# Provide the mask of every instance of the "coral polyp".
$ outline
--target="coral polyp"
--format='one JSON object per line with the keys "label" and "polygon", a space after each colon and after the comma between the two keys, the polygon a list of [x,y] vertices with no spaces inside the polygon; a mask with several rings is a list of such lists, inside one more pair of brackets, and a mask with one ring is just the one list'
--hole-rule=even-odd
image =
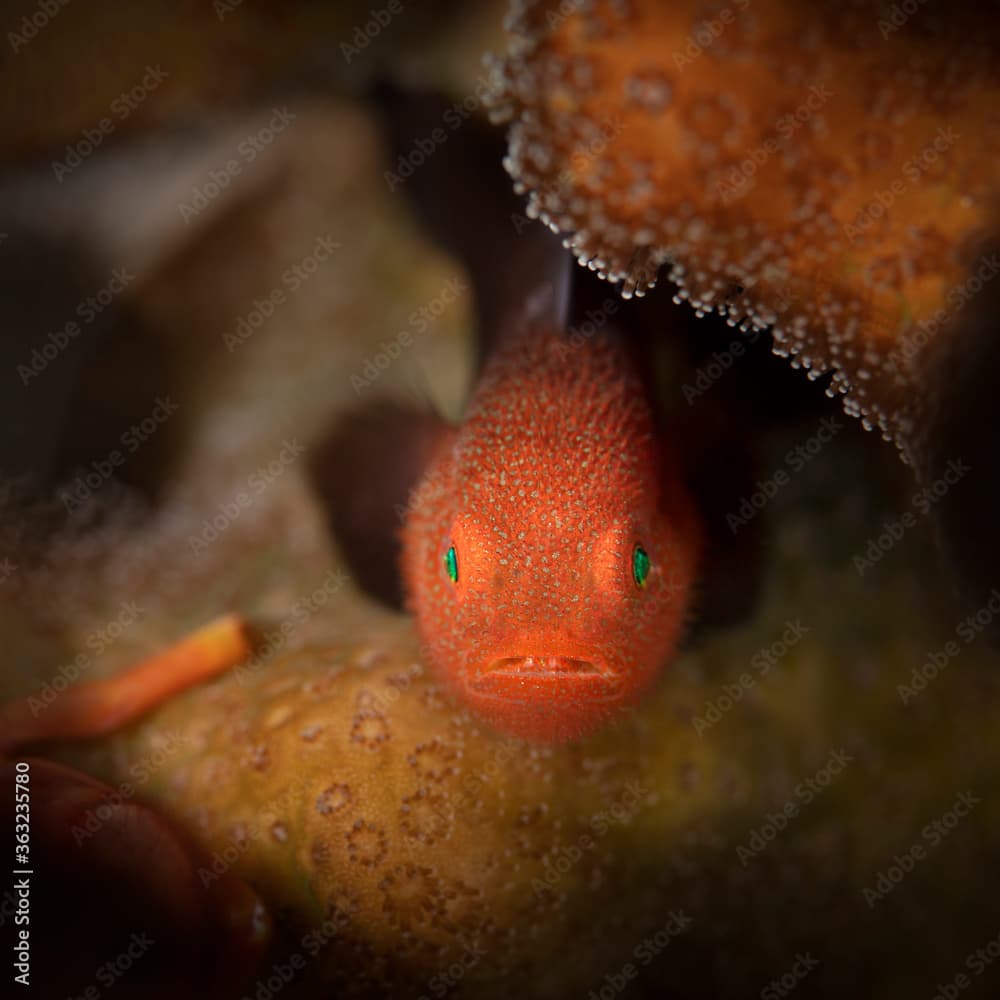
{"label": "coral polyp", "polygon": [[580,260],[637,295],[652,286],[663,263],[678,295],[700,312],[718,311],[743,329],[773,326],[776,349],[814,376],[832,369],[831,393],[843,393],[846,411],[877,427],[910,458],[920,436],[922,396],[935,345],[979,287],[998,273],[996,258],[987,252],[1000,182],[996,21],[957,7],[920,9],[911,15],[870,2],[803,4],[786,0],[706,4],[636,1],[580,4],[517,3],[507,23],[515,39],[496,69],[495,118],[510,123],[508,170],[529,197],[529,210],[561,234]]}

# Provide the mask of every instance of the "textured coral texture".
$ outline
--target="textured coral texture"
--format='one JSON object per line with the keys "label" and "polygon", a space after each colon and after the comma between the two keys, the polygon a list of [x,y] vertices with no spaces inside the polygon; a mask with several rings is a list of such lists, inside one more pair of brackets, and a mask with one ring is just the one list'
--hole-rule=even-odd
{"label": "textured coral texture", "polygon": [[810,3],[786,0],[679,3],[601,1],[591,4],[518,3],[509,20],[515,39],[497,70],[497,118],[510,122],[509,172],[529,193],[531,209],[563,235],[581,261],[641,292],[666,260],[678,294],[700,311],[718,310],[743,327],[774,325],[777,349],[814,374],[833,368],[832,391],[843,392],[845,408],[895,441],[907,456],[921,430],[919,412],[931,350],[984,279],[960,296],[980,268],[989,280],[998,270],[986,242],[996,236],[996,198],[1000,185],[996,17],[969,5],[926,5],[910,16],[900,8],[862,0]]}
{"label": "textured coral texture", "polygon": [[[294,651],[261,660],[233,677],[184,697],[81,762],[112,782],[128,780],[130,763],[154,756],[168,733],[174,748],[142,794],[202,841],[219,870],[230,868],[249,881],[282,919],[289,953],[309,955],[308,982],[334,984],[345,995],[421,995],[452,976],[471,995],[508,995],[512,980],[526,996],[547,996],[599,987],[629,961],[642,969],[644,990],[695,985],[707,995],[739,995],[748,982],[764,987],[800,949],[824,963],[814,987],[836,989],[867,968],[873,996],[899,996],[996,931],[976,883],[996,859],[996,689],[993,655],[973,646],[905,710],[896,687],[954,632],[913,588],[913,559],[880,575],[876,603],[836,552],[818,553],[832,528],[842,544],[860,544],[856,496],[818,520],[785,512],[767,606],[752,625],[700,645],[682,660],[642,709],[596,737],[567,747],[543,748],[501,738],[455,706],[428,674],[408,622],[377,612],[348,593],[335,595]],[[971,815],[930,850],[923,871],[871,908],[863,894],[894,861],[966,790],[979,801]],[[907,940],[920,941],[920,955],[903,960],[896,950]],[[779,833],[773,819],[790,803],[796,812]],[[673,927],[658,949],[642,943]],[[776,655],[773,671],[761,672],[769,651]]]}

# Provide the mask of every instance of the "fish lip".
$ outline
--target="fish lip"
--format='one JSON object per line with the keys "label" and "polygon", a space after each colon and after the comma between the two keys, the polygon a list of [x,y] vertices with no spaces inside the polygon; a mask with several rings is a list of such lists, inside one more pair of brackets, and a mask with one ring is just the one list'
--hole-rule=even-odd
{"label": "fish lip", "polygon": [[526,654],[528,655],[498,657],[481,664],[475,672],[476,679],[491,675],[502,674],[522,676],[578,676],[582,677],[591,676],[614,677],[614,673],[602,662],[593,658],[584,658],[550,654],[540,655]]}
{"label": "fish lip", "polygon": [[520,705],[531,711],[536,711],[540,705],[553,704],[560,699],[570,697],[581,703],[619,702],[623,695],[624,676],[601,659],[546,654],[496,657],[481,662],[467,677],[465,683],[466,694],[479,703]]}
{"label": "fish lip", "polygon": [[466,679],[466,690],[473,696],[511,700],[525,692],[525,685],[536,692],[574,690],[581,697],[597,700],[617,698],[621,694],[622,674],[602,659],[550,654],[529,654],[525,655],[496,657],[481,662]]}

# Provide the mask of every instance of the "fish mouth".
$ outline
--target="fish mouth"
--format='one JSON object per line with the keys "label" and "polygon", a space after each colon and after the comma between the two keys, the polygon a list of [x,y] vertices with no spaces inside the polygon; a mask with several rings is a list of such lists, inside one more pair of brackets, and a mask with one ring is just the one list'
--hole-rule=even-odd
{"label": "fish mouth", "polygon": [[515,673],[519,675],[543,675],[550,674],[563,675],[570,674],[585,675],[592,674],[603,675],[607,673],[606,669],[602,669],[596,662],[590,660],[561,656],[520,656],[516,657],[503,657],[490,661],[478,671],[479,677],[496,672],[505,673]]}
{"label": "fish mouth", "polygon": [[479,665],[467,682],[469,690],[477,694],[517,701],[519,696],[529,696],[531,692],[564,691],[571,689],[579,696],[600,699],[616,697],[620,691],[620,676],[602,661],[561,655],[525,655],[494,658]]}

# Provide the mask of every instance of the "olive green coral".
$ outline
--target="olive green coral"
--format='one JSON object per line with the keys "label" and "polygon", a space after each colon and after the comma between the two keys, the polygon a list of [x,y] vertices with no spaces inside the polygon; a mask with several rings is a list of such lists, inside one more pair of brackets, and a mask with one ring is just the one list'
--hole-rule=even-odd
{"label": "olive green coral", "polygon": [[[130,760],[163,728],[182,730],[186,740],[149,787],[153,797],[177,822],[195,829],[212,859],[203,880],[230,868],[250,882],[280,916],[288,934],[274,961],[302,954],[301,977],[362,995],[405,989],[429,995],[452,979],[475,995],[506,995],[513,980],[527,997],[600,987],[631,961],[642,987],[706,981],[717,991],[764,987],[799,947],[825,965],[814,982],[841,983],[878,957],[871,951],[918,934],[924,954],[905,969],[880,959],[892,983],[923,983],[933,967],[986,927],[975,873],[994,856],[995,784],[988,705],[970,727],[960,715],[989,675],[989,655],[979,633],[960,643],[962,663],[927,680],[922,650],[955,637],[939,615],[902,631],[887,627],[908,614],[915,591],[904,576],[883,576],[879,607],[865,598],[852,567],[838,555],[820,571],[786,555],[765,613],[752,627],[716,636],[683,658],[651,703],[590,740],[558,749],[502,739],[452,705],[426,674],[409,628],[380,614],[377,642],[318,644],[180,699],[127,739]],[[927,861],[907,885],[884,893],[886,873],[915,842],[924,845]],[[921,831],[949,814],[964,793],[974,801],[933,846]],[[780,547],[809,527],[800,520]],[[953,927],[946,935],[937,923],[946,912]]]}

